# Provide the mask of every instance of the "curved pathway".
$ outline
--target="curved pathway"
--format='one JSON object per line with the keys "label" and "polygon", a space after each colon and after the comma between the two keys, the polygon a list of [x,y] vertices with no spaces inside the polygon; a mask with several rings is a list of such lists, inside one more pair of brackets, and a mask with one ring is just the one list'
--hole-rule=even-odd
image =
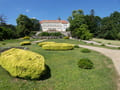
{"label": "curved pathway", "polygon": [[118,90],[120,90],[120,50],[116,50],[104,48],[91,46],[83,45],[79,45],[80,47],[87,48],[92,50],[97,51],[112,59],[112,60],[117,71],[119,76],[118,83]]}

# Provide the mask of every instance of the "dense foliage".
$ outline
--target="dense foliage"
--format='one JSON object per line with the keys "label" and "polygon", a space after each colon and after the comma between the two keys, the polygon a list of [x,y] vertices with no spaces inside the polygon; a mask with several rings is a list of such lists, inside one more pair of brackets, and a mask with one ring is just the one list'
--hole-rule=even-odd
{"label": "dense foliage", "polygon": [[76,10],[78,11],[73,11],[72,13],[72,17],[71,15],[68,19],[70,23],[70,28],[69,28],[71,32],[72,36],[72,37],[80,39],[88,40],[92,38],[92,34],[89,32],[88,27],[85,23],[84,12],[81,10]]}
{"label": "dense foliage", "polygon": [[32,22],[26,15],[18,15],[20,16],[16,19],[17,23],[17,30],[21,38],[22,35],[22,37],[30,34],[30,33],[33,29]]}
{"label": "dense foliage", "polygon": [[[87,39],[91,39],[93,34],[93,37],[97,37],[102,38],[115,40],[116,39],[120,40],[120,28],[119,30],[120,26],[120,13],[116,11],[111,14],[110,15],[110,16],[102,18],[98,17],[100,16],[95,16],[95,13],[93,9],[90,11],[90,15],[84,15],[84,12],[81,10],[75,10],[72,12],[72,16],[69,17],[68,20],[70,22],[70,26],[69,30],[70,30],[73,37],[81,39],[86,39],[86,38],[82,38],[81,35],[83,35],[83,36],[87,33]],[[78,32],[82,29],[80,29],[81,25],[83,25],[83,23],[85,27],[88,27],[81,30],[85,32],[83,33]],[[92,32],[92,36],[91,34]]]}
{"label": "dense foliage", "polygon": [[33,26],[31,27],[33,27],[32,31],[39,31],[40,29],[40,25],[39,20],[38,20],[34,18],[32,18],[31,21]]}
{"label": "dense foliage", "polygon": [[12,48],[12,49],[6,51],[2,53],[1,52],[0,59],[0,65],[6,70],[14,77],[18,77],[28,79],[36,79],[40,78],[40,77],[45,69],[45,64],[44,57],[41,55],[30,51],[19,49]]}
{"label": "dense foliage", "polygon": [[93,64],[92,61],[86,58],[82,58],[84,59],[80,59],[78,62],[78,66],[83,69],[92,69],[93,68]]}
{"label": "dense foliage", "polygon": [[40,25],[38,20],[36,19],[31,19],[25,15],[18,15],[20,16],[16,19],[17,23],[17,26],[11,25],[6,23],[5,18],[5,17],[0,15],[0,40],[11,39],[18,38],[19,37],[23,37],[27,35],[28,37],[28,35],[32,35],[32,32],[30,31],[38,31],[40,29]]}
{"label": "dense foliage", "polygon": [[[89,15],[85,15],[83,11],[83,10],[78,9],[80,10],[75,10],[73,11],[71,16],[68,17],[68,21],[70,22],[70,26],[68,30],[69,31],[71,31],[71,34],[73,38],[88,40],[92,38],[92,37],[96,37],[101,38],[115,40],[117,39],[120,40],[120,12],[116,11],[110,14],[111,15],[103,18],[102,18],[98,16],[95,16],[95,11],[93,9],[91,10]],[[0,15],[0,40],[11,39],[20,37],[29,36],[34,35],[32,34],[36,33],[31,31],[36,31],[40,30],[40,27],[39,20],[27,17],[26,15],[22,15],[22,14],[16,19],[17,23],[17,26],[9,25],[6,22],[6,17],[2,15]],[[56,33],[50,33],[44,32],[39,35],[41,36],[62,36],[62,34],[58,32]]]}
{"label": "dense foliage", "polygon": [[40,36],[61,36],[63,35],[59,32],[49,32],[51,33],[47,32],[43,32],[38,35]]}
{"label": "dense foliage", "polygon": [[6,25],[1,25],[0,28],[0,40],[11,39],[16,38],[17,37],[16,30],[15,26],[11,25],[8,25],[4,24]]}

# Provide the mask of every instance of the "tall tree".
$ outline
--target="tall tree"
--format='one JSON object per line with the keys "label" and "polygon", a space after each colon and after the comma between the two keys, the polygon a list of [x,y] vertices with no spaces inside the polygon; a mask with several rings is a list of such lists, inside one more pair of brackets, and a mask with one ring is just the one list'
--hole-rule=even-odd
{"label": "tall tree", "polygon": [[114,39],[112,40],[117,39],[119,39],[120,27],[120,13],[116,11],[112,13],[111,14],[111,15],[107,17],[105,17],[102,19],[101,28],[101,33],[100,31],[99,37],[101,37],[107,39]]}
{"label": "tall tree", "polygon": [[31,21],[33,26],[31,27],[33,27],[32,31],[39,31],[40,29],[40,25],[39,20],[35,19],[32,18]]}
{"label": "tall tree", "polygon": [[6,16],[2,15],[0,15],[0,26],[7,24],[6,23]]}
{"label": "tall tree", "polygon": [[61,17],[58,17],[58,20],[61,20]]}
{"label": "tall tree", "polygon": [[20,36],[23,36],[31,34],[30,33],[33,29],[32,21],[25,15],[21,15],[23,14],[19,15],[20,16],[16,19],[17,23],[17,29]]}
{"label": "tall tree", "polygon": [[99,16],[95,16],[95,12],[93,8],[90,12],[90,15],[86,15],[85,18],[86,24],[88,25],[88,29],[89,29],[92,34],[93,32],[94,37],[97,37],[99,33],[101,25],[101,18]]}
{"label": "tall tree", "polygon": [[92,16],[96,15],[95,14],[95,13],[94,9],[91,9],[90,14]]}
{"label": "tall tree", "polygon": [[70,28],[69,28],[71,32],[72,36],[73,37],[77,37],[76,34],[76,28],[77,28],[81,27],[79,26],[85,23],[84,14],[84,12],[83,11],[79,9],[80,10],[75,10],[72,12],[72,16],[70,16],[69,15],[68,20],[70,23]]}
{"label": "tall tree", "polygon": [[89,32],[88,27],[86,24],[82,24],[78,29],[77,27],[75,31],[77,32],[75,32],[77,37],[78,38],[84,40],[88,40],[92,38],[92,34]]}

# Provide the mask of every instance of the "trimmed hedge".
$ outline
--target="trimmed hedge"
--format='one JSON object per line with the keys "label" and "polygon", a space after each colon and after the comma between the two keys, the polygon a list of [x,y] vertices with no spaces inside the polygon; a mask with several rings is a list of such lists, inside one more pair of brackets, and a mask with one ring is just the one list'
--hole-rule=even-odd
{"label": "trimmed hedge", "polygon": [[20,43],[21,46],[26,45],[31,45],[31,42],[29,41],[24,41]]}
{"label": "trimmed hedge", "polygon": [[41,47],[44,45],[49,44],[54,44],[56,42],[42,42],[37,44]]}
{"label": "trimmed hedge", "polygon": [[77,45],[74,45],[74,48],[81,48]]}
{"label": "trimmed hedge", "polygon": [[43,32],[38,35],[39,36],[62,36],[62,33],[60,32]]}
{"label": "trimmed hedge", "polygon": [[11,76],[16,77],[18,77],[28,79],[36,79],[40,78],[40,77],[43,73],[45,69],[45,63],[44,58],[43,56],[33,52],[25,50],[13,48],[11,49],[10,49],[1,53],[0,58],[0,64],[3,68],[9,72]]}
{"label": "trimmed hedge", "polygon": [[74,47],[74,45],[66,43],[55,43],[53,44],[47,44],[42,46],[43,49],[48,50],[72,50]]}
{"label": "trimmed hedge", "polygon": [[69,39],[69,37],[64,37],[64,39]]}
{"label": "trimmed hedge", "polygon": [[22,38],[24,39],[30,39],[30,37],[29,36],[25,36],[25,37]]}
{"label": "trimmed hedge", "polygon": [[92,69],[93,68],[93,64],[92,61],[87,58],[82,58],[84,59],[80,59],[78,62],[78,66],[83,69]]}

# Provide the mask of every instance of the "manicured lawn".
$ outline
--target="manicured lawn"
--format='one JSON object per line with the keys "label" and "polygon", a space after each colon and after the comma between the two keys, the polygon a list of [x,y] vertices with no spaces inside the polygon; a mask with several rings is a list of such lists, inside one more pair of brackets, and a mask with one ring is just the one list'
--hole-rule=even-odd
{"label": "manicured lawn", "polygon": [[[40,54],[44,56],[46,64],[49,66],[51,74],[51,75],[52,76],[45,80],[25,80],[11,77],[5,70],[0,67],[0,90],[116,90],[116,74],[112,61],[108,58],[99,53],[92,51],[89,53],[82,53],[81,50],[83,48],[77,48],[73,50],[65,51],[48,51],[44,50],[40,47],[39,46],[34,44],[34,45],[25,46],[29,48],[29,50]],[[78,68],[77,63],[81,58],[89,58],[94,64],[94,68],[90,70],[87,70]],[[19,46],[19,42],[22,40],[7,40],[6,43],[5,47],[12,46]],[[64,42],[77,44],[81,43],[82,45],[82,42],[80,42],[73,40],[66,40],[60,39],[62,40],[50,40],[48,41]],[[0,46],[4,47],[4,45],[2,45]],[[5,42],[3,41],[4,42],[0,42],[1,43]]]}
{"label": "manicured lawn", "polygon": [[109,44],[116,45],[120,46],[120,40],[108,40],[102,39],[94,38],[93,41],[100,42],[100,43]]}

